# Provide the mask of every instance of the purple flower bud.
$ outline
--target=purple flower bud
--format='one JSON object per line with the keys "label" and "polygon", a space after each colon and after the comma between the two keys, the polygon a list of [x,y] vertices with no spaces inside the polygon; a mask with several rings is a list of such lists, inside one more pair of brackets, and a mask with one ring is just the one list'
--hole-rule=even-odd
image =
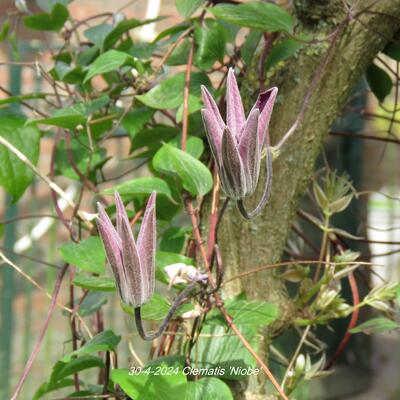
{"label": "purple flower bud", "polygon": [[128,217],[121,198],[119,194],[115,191],[116,215],[116,230],[100,202],[98,208],[99,216],[97,220],[98,229],[105,248],[106,254],[116,280],[117,287],[121,298],[123,302],[134,307],[138,307],[150,300],[154,292],[155,278],[154,274],[155,266],[156,224],[155,210],[156,196],[156,192],[153,192],[148,200],[137,242],[135,242]]}
{"label": "purple flower bud", "polygon": [[258,183],[260,172],[260,164],[263,146],[267,147],[267,174],[266,185],[263,196],[259,204],[253,212],[248,213],[240,202],[239,208],[246,218],[250,218],[260,212],[268,200],[272,178],[272,158],[268,141],[268,126],[278,90],[274,87],[260,94],[246,120],[242,101],[233,69],[231,67],[228,72],[226,98],[227,105],[226,122],[225,124],[213,98],[205,86],[201,86],[203,101],[205,106],[202,110],[203,121],[212,153],[218,168],[221,185],[226,194],[233,199],[240,201],[244,198],[251,195],[255,192]]}

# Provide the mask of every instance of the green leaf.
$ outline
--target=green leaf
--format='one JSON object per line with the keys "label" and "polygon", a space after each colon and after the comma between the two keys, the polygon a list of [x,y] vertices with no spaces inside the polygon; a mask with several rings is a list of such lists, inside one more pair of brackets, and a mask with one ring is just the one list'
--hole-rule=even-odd
{"label": "green leaf", "polygon": [[174,50],[167,60],[166,65],[172,66],[183,65],[187,63],[188,55],[192,45],[190,41],[186,38],[178,47],[174,49]]}
{"label": "green leaf", "polygon": [[[0,136],[9,142],[28,158],[32,163],[36,165],[38,160],[39,155],[40,131],[35,127],[29,127],[25,126],[25,119],[23,118],[11,115],[4,115],[0,117]],[[3,145],[0,143],[0,184],[13,198],[14,202],[18,200],[32,181],[34,177],[34,173],[15,155]]]}
{"label": "green leaf", "polygon": [[217,22],[213,21],[209,21],[206,26],[196,27],[195,32],[195,37],[198,48],[196,54],[196,64],[202,69],[208,69],[212,67],[216,61],[222,62],[225,54],[226,36],[226,30]]}
{"label": "green leaf", "polygon": [[156,17],[158,18],[140,20],[134,19],[129,19],[119,22],[117,26],[108,34],[104,41],[103,47],[107,49],[113,46],[120,38],[123,34],[134,28],[153,23],[165,18],[162,16]]}
{"label": "green leaf", "polygon": [[[132,110],[123,118],[122,122],[122,126],[128,131],[131,138],[133,139],[137,134],[144,126],[152,118],[154,114],[154,110],[146,107],[140,107]],[[135,142],[132,143],[135,144]]]}
{"label": "green leaf", "polygon": [[177,10],[182,16],[186,18],[191,16],[205,1],[206,0],[176,0],[175,2]]}
{"label": "green leaf", "polygon": [[103,23],[105,24],[102,24],[91,27],[85,31],[84,30],[84,35],[88,40],[94,44],[99,48],[102,49],[103,45],[103,42],[113,29],[113,26],[110,24]]}
{"label": "green leaf", "polygon": [[[181,72],[163,81],[145,94],[136,96],[136,98],[148,106],[157,109],[169,109],[179,107],[183,102],[183,96],[185,77],[185,73]],[[210,86],[210,81],[206,74],[201,72],[191,74],[190,87],[190,93],[191,95],[200,97],[200,88],[201,84],[208,86]]]}
{"label": "green leaf", "polygon": [[393,37],[393,40],[388,42],[383,51],[384,54],[397,61],[400,61],[400,30],[398,30]]}
{"label": "green leaf", "polygon": [[169,144],[165,144],[156,154],[153,159],[153,166],[157,171],[171,175],[176,175],[181,179],[183,187],[194,196],[199,195],[201,196],[206,194],[211,190],[213,183],[212,176],[207,167],[191,155]]}
{"label": "green leaf", "polygon": [[268,56],[266,61],[265,66],[266,71],[280,62],[285,60],[293,56],[298,50],[304,46],[304,44],[294,39],[287,39],[274,46]]}
{"label": "green leaf", "polygon": [[171,306],[167,299],[159,294],[155,292],[150,301],[141,307],[142,319],[145,320],[160,321],[164,319],[169,310]]}
{"label": "green leaf", "polygon": [[[196,360],[198,368],[219,368],[221,378],[236,380],[245,379],[247,375],[241,375],[231,368],[242,368],[240,369],[254,368],[256,363],[253,357],[251,356],[235,333],[224,325],[215,325],[205,324],[202,329],[201,334],[198,338],[196,346],[193,347],[191,354],[192,359]],[[245,325],[237,325],[238,329],[247,340],[256,352],[258,351],[258,340],[256,337],[256,331],[253,327]]]}
{"label": "green leaf", "polygon": [[98,55],[99,51],[98,47],[94,46],[89,46],[91,47],[86,47],[82,49],[82,51],[78,53],[76,57],[76,61],[78,65],[87,66],[89,66],[95,59]]}
{"label": "green leaf", "polygon": [[24,17],[23,19],[25,26],[33,30],[46,31],[59,31],[63,27],[69,16],[68,9],[63,5],[57,2],[52,9],[51,13],[41,13]]}
{"label": "green leaf", "polygon": [[262,32],[257,30],[250,30],[250,31],[246,37],[244,42],[240,49],[242,58],[246,65],[250,65],[257,48],[262,36]]}
{"label": "green leaf", "polygon": [[231,391],[227,385],[221,380],[217,378],[213,377],[206,377],[199,380],[193,381],[188,382],[186,395],[187,400],[233,400],[233,397]]}
{"label": "green leaf", "polygon": [[229,22],[221,20],[218,20],[218,22],[225,30],[226,41],[234,46],[235,46],[236,41],[236,37],[241,28],[238,26]]}
{"label": "green leaf", "polygon": [[2,26],[0,33],[0,43],[6,39],[8,35],[10,29],[10,25],[9,21],[5,21]]}
{"label": "green leaf", "polygon": [[157,375],[153,373],[146,374],[144,371],[136,375],[136,374],[130,375],[130,370],[120,369],[114,369],[111,373],[111,378],[115,384],[118,384],[127,395],[133,399],[151,399],[174,400],[186,400],[186,377],[180,370],[175,374],[161,374]]}
{"label": "green leaf", "polygon": [[[179,134],[178,130],[174,127],[169,126],[165,125],[158,124],[150,128],[145,128],[141,130],[136,134],[132,140],[131,145],[131,152],[135,152],[134,159],[135,158],[145,158],[152,157],[161,146],[162,146],[162,142],[168,142]],[[142,151],[136,152],[139,148]]]}
{"label": "green leaf", "polygon": [[[155,293],[149,302],[141,306],[141,316],[143,320],[156,321],[161,321],[165,318],[171,307],[171,303],[164,297],[157,293]],[[179,316],[188,311],[193,310],[193,305],[190,303],[184,303],[176,309],[175,315]],[[121,302],[121,306],[124,311],[125,312],[133,316],[134,316],[134,308],[128,305]]]}
{"label": "green leaf", "polygon": [[220,4],[208,10],[218,18],[243,27],[247,27],[257,29],[268,32],[277,32],[281,31],[286,32],[291,32],[293,28],[293,22],[291,16],[282,8],[274,4],[257,2],[252,2],[238,5],[224,4]]}
{"label": "green leaf", "polygon": [[75,285],[87,289],[97,291],[102,291],[106,292],[115,291],[115,279],[106,277],[86,276],[79,275],[74,278],[73,283]]}
{"label": "green leaf", "polygon": [[374,64],[371,64],[368,68],[366,72],[366,77],[371,90],[379,101],[379,102],[383,102],[387,95],[389,95],[392,89],[393,84],[391,79],[387,72],[382,69]]}
{"label": "green leaf", "polygon": [[139,42],[141,43],[137,43],[130,47],[128,51],[130,55],[139,59],[146,60],[150,59],[153,53],[157,48],[157,44],[153,43]]}
{"label": "green leaf", "polygon": [[83,82],[85,83],[95,76],[107,73],[116,70],[130,60],[133,61],[133,58],[127,53],[112,49],[102,54],[93,62],[89,68],[85,78]]}
{"label": "green leaf", "polygon": [[[83,317],[91,315],[98,311],[101,307],[107,303],[107,298],[108,294],[103,292],[97,291],[91,291],[84,297],[83,301],[77,298],[74,305],[76,306],[80,303],[79,309],[79,313],[81,317]],[[70,314],[65,314],[68,315]]]}
{"label": "green leaf", "polygon": [[[197,159],[199,159],[202,154],[204,150],[204,146],[203,142],[200,138],[191,136],[187,138],[186,148],[186,152],[192,156]],[[178,149],[181,145],[181,137],[179,136],[171,140],[168,144],[173,146]]]}
{"label": "green leaf", "polygon": [[82,112],[75,107],[67,107],[69,108],[60,109],[54,112],[52,116],[47,118],[37,119],[33,120],[29,120],[27,124],[30,125],[37,124],[52,125],[64,128],[70,129],[74,129],[77,125],[86,123],[86,119]]}
{"label": "green leaf", "polygon": [[400,325],[394,321],[384,317],[378,317],[369,320],[365,322],[350,330],[351,333],[358,333],[362,332],[367,334],[380,333],[391,330],[398,329],[400,328]]}
{"label": "green leaf", "polygon": [[96,335],[83,346],[76,350],[64,356],[61,361],[65,363],[69,362],[74,356],[81,356],[89,354],[96,353],[102,351],[114,351],[121,339],[121,336],[117,336],[110,330],[105,330]]}
{"label": "green leaf", "polygon": [[181,252],[186,241],[186,237],[192,230],[192,228],[188,226],[185,227],[182,226],[178,227],[171,227],[164,231],[161,238],[160,246],[160,250],[163,251],[175,253],[179,253]]}
{"label": "green leaf", "polygon": [[51,116],[47,118],[37,119],[31,119],[27,121],[27,125],[39,124],[52,125],[64,128],[70,129],[74,129],[77,125],[86,123],[86,120],[89,115],[94,113],[109,103],[110,99],[107,95],[103,95],[95,100],[87,102],[80,102],[70,107],[63,108],[56,111]]}
{"label": "green leaf", "polygon": [[173,201],[171,191],[166,181],[156,177],[143,177],[141,178],[135,178],[124,182],[112,188],[103,191],[104,194],[114,194],[115,191],[118,191],[120,195],[134,197],[141,197],[150,195],[154,190],[159,194],[164,195]]}
{"label": "green leaf", "polygon": [[181,23],[168,28],[159,33],[155,39],[154,39],[153,43],[155,43],[166,37],[175,35],[187,29],[191,26],[189,22],[185,21]]}
{"label": "green leaf", "polygon": [[42,384],[38,389],[33,396],[33,400],[37,400],[41,398],[46,394],[56,390],[75,385],[75,380],[73,379],[64,379],[54,383],[52,382]]}
{"label": "green leaf", "polygon": [[[189,95],[188,104],[188,113],[189,115],[194,113],[199,110],[203,107],[203,103],[201,98],[197,96],[195,96]],[[181,123],[183,119],[183,108],[184,108],[183,104],[181,104],[176,113],[176,121],[177,123]]]}
{"label": "green leaf", "polygon": [[34,93],[30,94],[20,94],[22,95],[8,97],[4,99],[0,99],[0,106],[5,105],[3,104],[19,103],[22,101],[26,100],[43,99],[47,97],[43,94],[39,93]]}
{"label": "green leaf", "polygon": [[105,257],[106,259],[104,248],[100,238],[97,236],[92,236],[86,239],[85,239],[78,243],[68,243],[61,246],[59,250],[62,258],[66,262],[79,268],[80,269],[85,271],[99,274],[104,272]]}
{"label": "green leaf", "polygon": [[78,372],[88,369],[96,367],[103,368],[105,367],[104,363],[100,357],[87,355],[81,357],[72,359],[67,363],[60,361],[55,364],[50,378],[50,382],[56,382],[66,377]]}
{"label": "green leaf", "polygon": [[[268,325],[275,321],[279,314],[279,310],[276,304],[271,303],[264,301],[254,300],[250,301],[241,299],[231,299],[225,302],[225,307],[229,315],[232,317],[235,324],[240,324],[249,326],[253,326],[257,328],[263,327]],[[211,320],[213,316],[217,316],[218,319],[225,321],[223,317],[221,316],[219,310],[214,313],[210,314],[209,319]]]}

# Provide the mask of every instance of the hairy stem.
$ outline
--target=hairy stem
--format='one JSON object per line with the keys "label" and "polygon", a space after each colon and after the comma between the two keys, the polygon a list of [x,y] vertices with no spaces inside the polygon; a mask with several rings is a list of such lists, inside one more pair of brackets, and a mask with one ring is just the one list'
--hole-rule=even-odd
{"label": "hairy stem", "polygon": [[165,330],[174,314],[177,309],[188,296],[198,282],[192,282],[180,293],[174,301],[168,313],[162,322],[157,331],[149,334],[145,332],[141,316],[141,307],[135,307],[135,320],[138,332],[142,339],[147,341],[151,341],[159,337]]}

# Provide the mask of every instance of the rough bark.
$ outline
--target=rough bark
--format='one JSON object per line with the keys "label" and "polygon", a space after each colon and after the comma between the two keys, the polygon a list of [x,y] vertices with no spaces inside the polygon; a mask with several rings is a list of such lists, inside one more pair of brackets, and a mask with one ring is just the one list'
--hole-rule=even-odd
{"label": "rough bark", "polygon": [[[323,71],[319,81],[311,97],[301,125],[284,146],[278,159],[274,161],[273,190],[269,204],[261,216],[249,222],[243,220],[233,204],[228,208],[220,228],[219,242],[228,278],[239,273],[264,265],[277,262],[280,258],[296,211],[299,199],[303,195],[313,171],[315,161],[321,149],[321,145],[333,122],[340,112],[354,86],[360,79],[366,68],[400,26],[400,0],[368,0],[357,3],[353,15],[364,9],[370,7],[367,12],[360,16],[360,21],[350,20],[334,45],[332,56]],[[326,55],[328,42],[304,46],[297,57],[293,58],[284,65],[278,67],[266,86],[274,84],[279,87],[279,96],[270,126],[271,144],[277,143],[295,120],[316,70]],[[246,292],[250,298],[263,299],[277,303],[281,311],[280,323],[274,326],[275,333],[289,323],[294,312],[293,307],[277,272],[269,270],[234,281],[228,285],[228,290],[232,293]],[[319,13],[319,24],[313,23],[312,31],[320,37],[334,31],[333,22],[340,22],[345,14],[343,7],[338,12],[338,1],[322,1],[324,8],[323,16]],[[258,89],[258,82],[254,71],[247,74],[242,83],[244,89],[250,87],[250,91],[256,93]],[[302,3],[301,12],[305,12],[307,4],[316,2],[296,0],[297,7]],[[312,9],[308,8],[304,27],[309,25]]]}

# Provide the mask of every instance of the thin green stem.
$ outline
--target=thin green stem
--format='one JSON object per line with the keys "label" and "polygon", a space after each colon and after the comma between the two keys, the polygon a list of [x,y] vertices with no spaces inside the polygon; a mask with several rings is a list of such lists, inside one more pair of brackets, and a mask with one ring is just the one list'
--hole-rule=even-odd
{"label": "thin green stem", "polygon": [[322,262],[326,253],[328,241],[329,229],[330,218],[330,214],[326,213],[325,214],[325,215],[323,227],[323,231],[322,242],[320,251],[319,260],[320,264],[318,264],[313,280],[314,285],[317,281],[318,281],[322,267],[323,266]]}
{"label": "thin green stem", "polygon": [[286,370],[281,386],[283,390],[289,375],[289,373],[293,367],[304,343],[312,325],[308,325],[305,329],[296,349],[295,352],[292,357],[288,367]]}

